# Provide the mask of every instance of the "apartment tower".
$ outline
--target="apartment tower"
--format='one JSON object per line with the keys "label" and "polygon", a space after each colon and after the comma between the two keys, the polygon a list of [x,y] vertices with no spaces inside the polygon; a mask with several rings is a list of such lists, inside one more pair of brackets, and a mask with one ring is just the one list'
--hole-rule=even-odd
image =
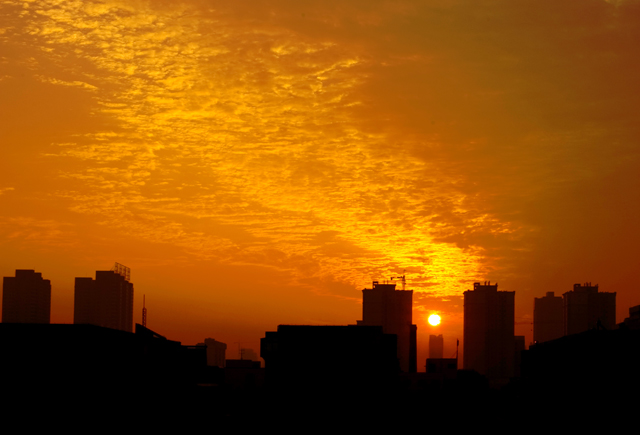
{"label": "apartment tower", "polygon": [[416,350],[417,344],[417,327],[412,322],[412,290],[396,290],[396,284],[388,283],[381,284],[377,281],[373,281],[372,289],[363,289],[363,319],[358,321],[356,325],[371,326],[382,326],[384,334],[395,334],[397,338],[397,354],[401,371],[413,373],[417,371],[417,354]]}
{"label": "apartment tower", "polygon": [[105,271],[97,271],[95,279],[80,277],[75,279],[74,316],[74,324],[91,324],[129,332],[133,332],[133,284],[129,281],[130,269],[117,263],[113,270]]}
{"label": "apartment tower", "polygon": [[33,270],[16,270],[15,277],[3,277],[2,318],[2,323],[27,323],[50,324],[51,293],[51,285],[49,280],[43,279],[41,273],[37,273]]}
{"label": "apartment tower", "polygon": [[464,345],[463,368],[476,371],[493,380],[505,380],[513,376],[514,372],[515,343],[514,334],[514,314],[515,292],[498,291],[498,284],[484,283],[474,283],[474,290],[464,291]]}

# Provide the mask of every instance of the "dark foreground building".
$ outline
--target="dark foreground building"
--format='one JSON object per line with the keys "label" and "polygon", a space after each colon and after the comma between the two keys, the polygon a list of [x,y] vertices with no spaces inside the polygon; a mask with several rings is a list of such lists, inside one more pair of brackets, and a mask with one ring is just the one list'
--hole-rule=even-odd
{"label": "dark foreground building", "polygon": [[514,312],[515,292],[498,291],[498,285],[474,283],[474,290],[464,291],[464,344],[463,367],[467,370],[474,370],[490,379],[505,382],[514,375],[514,360],[516,350],[514,332]]}
{"label": "dark foreground building", "polygon": [[562,337],[564,333],[563,306],[563,298],[559,296],[555,296],[553,292],[547,292],[545,297],[538,298],[534,298],[534,317],[533,340],[539,343],[556,339]]}
{"label": "dark foreground building", "polygon": [[523,353],[522,375],[527,389],[525,396],[547,401],[560,401],[564,404],[587,401],[605,404],[628,400],[629,394],[640,389],[640,330],[631,330],[623,324],[616,330],[595,329],[534,345]]}
{"label": "dark foreground building", "polygon": [[363,289],[363,320],[357,321],[357,325],[368,326],[382,326],[384,334],[395,334],[397,338],[397,354],[401,371],[414,374],[417,370],[417,326],[412,323],[412,290],[396,290],[396,284],[382,284],[377,281],[373,281],[372,289]]}
{"label": "dark foreground building", "polygon": [[328,390],[351,390],[356,391],[368,385],[380,388],[394,380],[399,371],[396,353],[396,336],[392,334],[384,334],[381,326],[306,326],[280,325],[276,332],[267,332],[261,340],[260,356],[265,360],[265,380],[270,387],[285,390],[304,390],[309,391]]}
{"label": "dark foreground building", "polygon": [[112,400],[116,403],[126,403],[126,399],[142,392],[183,392],[194,389],[206,371],[206,347],[183,346],[180,342],[169,340],[140,325],[136,325],[136,332],[132,333],[90,325],[52,324],[47,325],[29,324],[0,324],[0,374],[0,390],[7,395],[17,392],[28,392],[35,397],[44,394],[64,393],[77,399],[96,400]]}
{"label": "dark foreground building", "polygon": [[2,318],[2,323],[29,323],[46,324],[50,323],[51,289],[51,285],[49,280],[43,279],[41,273],[37,273],[33,270],[16,270],[15,277],[3,277]]}
{"label": "dark foreground building", "polygon": [[600,292],[597,284],[585,283],[584,285],[578,284],[574,284],[573,291],[567,292],[563,294],[564,309],[564,322],[565,326],[564,335],[569,335],[583,332],[600,326],[606,329],[614,329],[616,324],[616,293]]}

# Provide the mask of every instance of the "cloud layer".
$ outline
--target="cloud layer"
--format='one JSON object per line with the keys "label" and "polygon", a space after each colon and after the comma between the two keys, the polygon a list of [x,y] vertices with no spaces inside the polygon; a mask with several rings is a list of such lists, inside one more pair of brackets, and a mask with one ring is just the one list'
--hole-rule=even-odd
{"label": "cloud layer", "polygon": [[[636,1],[393,1],[341,2],[239,1],[228,7],[207,1],[33,1],[2,1],[0,43],[8,49],[1,59],[0,85],[7,95],[0,107],[6,123],[2,147],[6,166],[43,168],[29,179],[10,169],[0,181],[0,201],[14,201],[17,206],[5,214],[4,224],[50,229],[44,244],[55,242],[57,229],[92,224],[140,242],[174,246],[178,256],[230,265],[268,267],[288,275],[288,285],[357,301],[359,292],[317,283],[339,283],[354,289],[406,272],[420,306],[459,316],[461,294],[474,280],[495,279],[526,296],[522,308],[551,286],[561,293],[574,282],[602,280],[612,286],[629,284],[639,241],[633,218],[639,210],[638,144],[640,7]],[[53,204],[66,210],[48,219],[33,221],[35,204]],[[9,239],[20,232],[4,232]]]}

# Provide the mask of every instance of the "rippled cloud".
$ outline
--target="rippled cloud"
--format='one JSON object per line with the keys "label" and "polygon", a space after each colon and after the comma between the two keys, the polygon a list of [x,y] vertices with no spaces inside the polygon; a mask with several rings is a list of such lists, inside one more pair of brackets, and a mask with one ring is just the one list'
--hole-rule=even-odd
{"label": "rippled cloud", "polygon": [[533,292],[533,276],[542,273],[551,281],[577,252],[577,261],[599,261],[583,254],[580,233],[589,233],[607,249],[620,251],[624,238],[638,239],[626,215],[638,209],[638,179],[633,169],[639,160],[637,122],[639,85],[632,72],[638,68],[638,2],[530,1],[338,2],[240,1],[231,6],[205,1],[31,1],[3,1],[0,39],[11,53],[1,58],[0,86],[31,80],[44,104],[58,99],[61,109],[50,141],[40,141],[39,155],[56,167],[56,189],[46,193],[61,200],[73,212],[143,241],[170,244],[197,259],[215,259],[231,265],[257,265],[290,272],[291,282],[315,291],[313,280],[342,282],[354,287],[407,272],[411,288],[423,293],[423,300],[456,300],[473,280],[496,277]]}

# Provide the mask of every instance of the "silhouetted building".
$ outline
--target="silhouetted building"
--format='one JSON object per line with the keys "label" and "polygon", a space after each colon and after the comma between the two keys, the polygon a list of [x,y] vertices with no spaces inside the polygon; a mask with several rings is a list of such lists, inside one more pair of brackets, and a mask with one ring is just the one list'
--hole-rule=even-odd
{"label": "silhouetted building", "polygon": [[515,347],[514,352],[514,377],[520,377],[521,375],[522,352],[526,349],[525,336],[514,336],[514,343]]}
{"label": "silhouetted building", "polygon": [[493,380],[506,380],[514,375],[514,356],[515,352],[514,327],[514,312],[515,292],[497,291],[497,285],[474,283],[474,290],[464,291],[464,346],[463,365],[465,370],[474,370]]}
{"label": "silhouetted building", "polygon": [[15,277],[3,277],[3,288],[2,323],[31,323],[46,324],[50,323],[51,289],[50,281],[42,278],[41,273],[37,273],[33,270],[16,270]]}
{"label": "silhouetted building", "polygon": [[120,273],[116,271],[97,271],[95,280],[91,278],[75,278],[74,314],[74,324],[90,324],[131,332],[133,328],[133,284],[128,281],[128,273]]}
{"label": "silhouetted building", "polygon": [[213,366],[221,368],[225,368],[226,353],[227,345],[212,338],[206,338],[203,343],[199,343],[198,346],[206,346],[207,364],[209,366]]}
{"label": "silhouetted building", "polygon": [[592,286],[589,282],[583,285],[579,284],[574,284],[573,291],[567,292],[563,294],[564,318],[564,331],[565,335],[569,335],[578,333],[593,329],[599,325],[606,329],[611,329],[615,328],[616,322],[616,293],[598,292],[598,285]]}
{"label": "silhouetted building", "polygon": [[556,339],[562,337],[564,333],[563,306],[563,298],[559,296],[554,296],[554,292],[547,292],[545,297],[539,298],[534,298],[534,321],[533,338],[534,342],[543,342]]}
{"label": "silhouetted building", "polygon": [[561,405],[581,403],[591,400],[612,401],[628,399],[630,392],[635,391],[640,387],[640,330],[621,328],[613,330],[591,329],[581,333],[569,335],[555,340],[535,344],[523,353],[522,374],[528,388],[526,396],[538,398],[545,403],[555,400]]}
{"label": "silhouetted building", "polygon": [[396,284],[381,284],[373,280],[373,289],[363,289],[363,320],[357,321],[357,325],[368,326],[382,326],[384,334],[395,334],[397,338],[397,354],[401,370],[405,372],[413,373],[417,371],[417,327],[412,322],[412,297],[413,291],[409,290],[395,291]]}
{"label": "silhouetted building", "polygon": [[457,358],[428,358],[426,361],[426,373],[431,374],[445,374],[449,378],[455,378],[457,371]]}
{"label": "silhouetted building", "polygon": [[429,395],[435,394],[439,396],[439,400],[443,399],[442,395],[446,391],[455,391],[456,387],[456,379],[458,375],[457,358],[427,358],[425,368],[427,372],[415,374],[420,377],[416,379],[416,388],[424,391],[428,391]]}
{"label": "silhouetted building", "polygon": [[93,408],[106,400],[112,401],[116,397],[130,397],[143,391],[146,396],[145,400],[152,400],[155,393],[172,397],[169,393],[194,388],[200,383],[206,368],[205,347],[182,346],[180,342],[170,340],[138,324],[134,333],[91,325],[49,324],[0,324],[0,370],[4,374],[0,379],[0,390],[5,394],[16,392],[45,395],[55,391],[64,391],[67,396],[88,400]]}
{"label": "silhouetted building", "polygon": [[443,342],[443,338],[442,334],[438,335],[429,335],[429,359],[439,359],[443,358],[444,351]]}
{"label": "silhouetted building", "polygon": [[287,389],[313,391],[317,389],[346,389],[370,387],[378,387],[394,379],[398,372],[397,350],[396,346],[397,338],[395,334],[384,334],[381,326],[307,326],[279,325],[276,332],[267,332],[261,340],[260,356],[265,360],[266,380],[271,386]]}
{"label": "silhouetted building", "polygon": [[233,389],[254,390],[263,386],[265,375],[265,369],[261,368],[261,363],[258,361],[247,359],[227,359],[225,365],[225,385]]}
{"label": "silhouetted building", "polygon": [[629,308],[629,317],[625,318],[621,326],[621,328],[623,324],[627,329],[635,330],[640,329],[640,305],[632,307]]}
{"label": "silhouetted building", "polygon": [[239,351],[239,355],[241,360],[260,361],[258,354],[252,349],[250,348],[240,348]]}

